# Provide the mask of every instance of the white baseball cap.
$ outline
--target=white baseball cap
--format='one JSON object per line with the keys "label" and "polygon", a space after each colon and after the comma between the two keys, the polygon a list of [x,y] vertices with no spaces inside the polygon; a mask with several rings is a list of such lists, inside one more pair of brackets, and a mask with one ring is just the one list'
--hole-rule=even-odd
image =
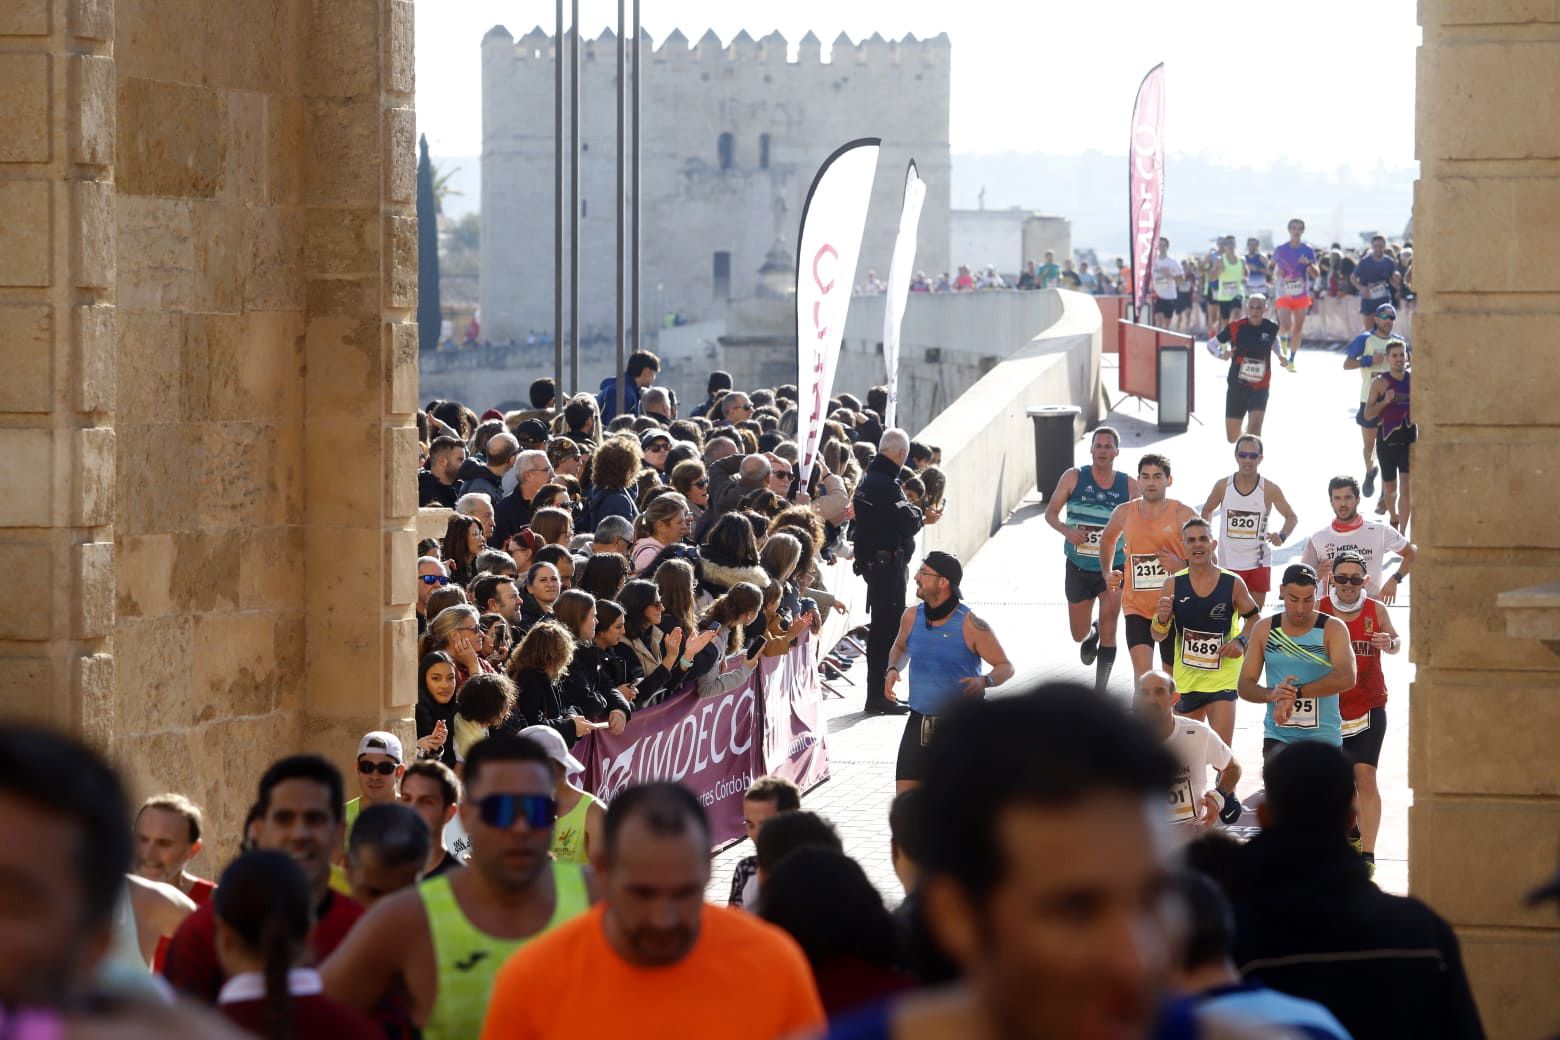
{"label": "white baseball cap", "polygon": [[542,725],[534,725],[522,729],[518,735],[531,740],[543,747],[551,759],[564,767],[566,774],[583,773],[586,767],[571,754],[561,734],[553,727]]}
{"label": "white baseball cap", "polygon": [[372,753],[388,755],[398,763],[404,762],[402,745],[398,737],[387,731],[371,731],[363,736],[358,746],[357,757]]}

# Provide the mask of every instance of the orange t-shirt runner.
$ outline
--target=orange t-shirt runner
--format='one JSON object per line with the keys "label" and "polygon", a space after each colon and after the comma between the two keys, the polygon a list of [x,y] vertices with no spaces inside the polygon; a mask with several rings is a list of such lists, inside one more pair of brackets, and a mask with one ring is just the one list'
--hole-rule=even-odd
{"label": "orange t-shirt runner", "polygon": [[577,1036],[632,1037],[636,1040],[722,1040],[772,1038],[824,1026],[825,1016],[808,963],[798,946],[783,931],[741,911],[706,905],[702,912],[700,934],[691,952],[675,965],[647,969],[627,962],[608,944],[603,928],[604,907],[599,905],[512,954],[495,977],[481,1040],[513,1040]]}
{"label": "orange t-shirt runner", "polygon": [[1166,498],[1162,502],[1160,512],[1154,517],[1145,516],[1141,499],[1129,504],[1122,530],[1126,556],[1123,572],[1123,610],[1125,614],[1151,618],[1157,613],[1159,600],[1165,580],[1169,577],[1158,554],[1165,550],[1184,560],[1186,554],[1181,537],[1180,522],[1181,511],[1188,508],[1176,500]]}

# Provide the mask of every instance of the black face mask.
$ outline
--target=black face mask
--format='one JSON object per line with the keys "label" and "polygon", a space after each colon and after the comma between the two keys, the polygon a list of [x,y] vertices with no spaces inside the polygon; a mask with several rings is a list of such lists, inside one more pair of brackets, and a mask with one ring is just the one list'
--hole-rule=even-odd
{"label": "black face mask", "polygon": [[939,606],[935,607],[928,604],[924,608],[925,617],[928,622],[935,622],[940,621],[950,616],[960,603],[961,597],[958,589],[952,589],[948,599]]}

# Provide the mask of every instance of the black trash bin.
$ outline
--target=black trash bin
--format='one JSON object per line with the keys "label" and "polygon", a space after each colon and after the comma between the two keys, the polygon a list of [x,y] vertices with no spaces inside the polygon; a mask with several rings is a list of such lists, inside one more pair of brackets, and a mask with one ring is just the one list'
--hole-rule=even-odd
{"label": "black trash bin", "polygon": [[1037,492],[1048,499],[1060,478],[1073,464],[1076,422],[1081,414],[1080,407],[1067,405],[1047,405],[1029,408],[1027,413],[1034,423],[1035,463]]}

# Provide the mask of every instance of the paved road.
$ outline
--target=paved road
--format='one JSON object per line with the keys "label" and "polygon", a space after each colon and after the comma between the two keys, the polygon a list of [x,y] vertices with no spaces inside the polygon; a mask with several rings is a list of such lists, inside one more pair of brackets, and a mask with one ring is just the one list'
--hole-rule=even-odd
{"label": "paved road", "polygon": [[[1067,630],[1061,538],[1045,524],[1039,495],[1029,497],[966,567],[963,586],[967,600],[995,629],[1019,672],[1009,688],[1050,680],[1093,681],[1094,669],[1082,666]],[[1330,521],[1326,482],[1339,472],[1361,476],[1360,439],[1353,417],[1358,398],[1358,375],[1341,371],[1341,352],[1321,348],[1302,350],[1296,374],[1277,370],[1266,427],[1264,474],[1282,487],[1301,519],[1295,536],[1274,555],[1278,567],[1298,559],[1305,536]],[[804,807],[826,815],[839,827],[847,852],[857,859],[891,904],[903,897],[890,865],[887,814],[893,788],[893,764],[903,720],[862,715],[860,686],[837,684],[847,698],[825,700],[833,778],[805,797]],[[1134,468],[1137,457],[1150,450],[1168,455],[1174,468],[1170,495],[1199,509],[1216,480],[1234,470],[1234,460],[1223,431],[1224,367],[1202,353],[1197,358],[1196,413],[1205,423],[1176,436],[1158,433],[1153,405],[1119,403],[1109,421],[1123,433],[1121,466]],[[1411,646],[1396,657],[1385,657],[1390,721],[1379,770],[1385,816],[1378,845],[1378,884],[1399,894],[1407,890],[1407,723]],[[1243,798],[1259,789],[1262,707],[1244,702],[1238,706],[1234,753],[1248,770],[1239,792]],[[710,898],[724,902],[734,862],[753,851],[746,840],[716,857]],[[1131,669],[1123,646],[1111,684],[1112,695],[1130,697]],[[1393,609],[1395,625],[1407,636],[1409,598],[1405,595]],[[1114,368],[1105,372],[1112,402],[1118,402]],[[860,662],[847,673],[858,684],[865,680]],[[1078,445],[1077,461],[1087,463],[1087,442]],[[1276,604],[1276,587],[1267,604]]]}

